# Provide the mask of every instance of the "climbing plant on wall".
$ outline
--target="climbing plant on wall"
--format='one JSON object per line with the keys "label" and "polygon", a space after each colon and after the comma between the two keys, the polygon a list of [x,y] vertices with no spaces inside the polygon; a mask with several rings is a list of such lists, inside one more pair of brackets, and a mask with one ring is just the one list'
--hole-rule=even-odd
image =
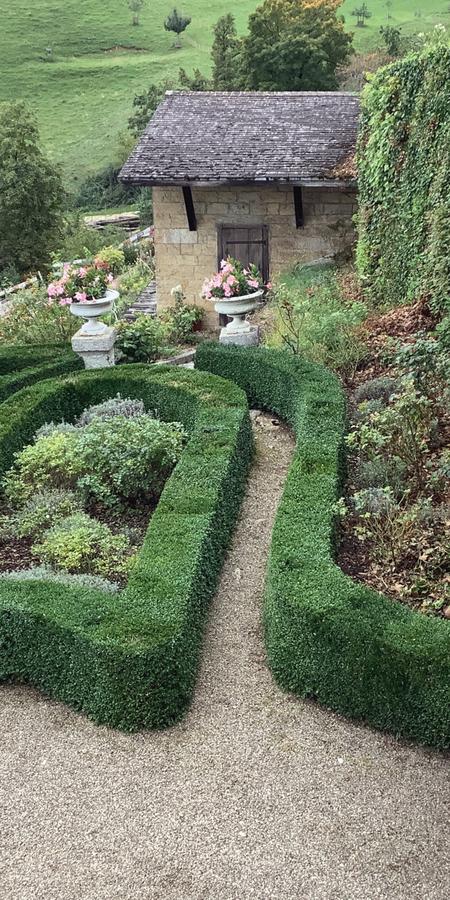
{"label": "climbing plant on wall", "polygon": [[426,49],[379,70],[365,91],[358,149],[360,204],[358,219],[359,235],[357,257],[360,274],[368,283],[374,302],[400,303],[426,296],[435,311],[450,312],[450,78],[450,47],[442,46]]}

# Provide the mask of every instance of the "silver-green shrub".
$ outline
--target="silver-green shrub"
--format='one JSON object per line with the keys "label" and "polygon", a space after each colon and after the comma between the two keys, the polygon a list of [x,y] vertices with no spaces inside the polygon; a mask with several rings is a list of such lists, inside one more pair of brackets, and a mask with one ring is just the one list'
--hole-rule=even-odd
{"label": "silver-green shrub", "polygon": [[110,594],[116,594],[119,590],[119,584],[97,575],[77,574],[73,574],[66,572],[58,572],[45,565],[40,565],[21,570],[14,570],[2,573],[0,579],[5,579],[11,581],[50,581],[70,587],[78,587],[98,590]]}

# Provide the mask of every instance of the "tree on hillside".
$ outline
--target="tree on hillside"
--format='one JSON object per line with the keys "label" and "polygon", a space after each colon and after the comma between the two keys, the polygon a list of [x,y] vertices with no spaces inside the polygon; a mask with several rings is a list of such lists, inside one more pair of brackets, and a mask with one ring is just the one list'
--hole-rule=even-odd
{"label": "tree on hillside", "polygon": [[45,156],[40,146],[38,128],[34,117],[21,102],[0,106],[0,270],[14,266],[20,274],[47,268],[51,253],[55,248],[62,234],[65,194],[59,170]]}
{"label": "tree on hillside", "polygon": [[188,75],[184,68],[180,68],[178,78],[180,89],[198,92],[207,91],[211,89],[211,84],[208,78],[197,68],[193,70],[192,76]]}
{"label": "tree on hillside", "polygon": [[401,37],[402,37],[400,29],[392,26],[381,26],[380,30],[380,34],[383,39],[387,53],[391,56],[396,56],[399,54],[401,46]]}
{"label": "tree on hillside", "polygon": [[243,38],[240,56],[241,87],[245,89],[262,90],[333,90],[338,87],[336,67],[346,62],[351,52],[352,37],[345,32],[343,19],[336,14],[342,0],[265,0],[249,18],[249,34]]}
{"label": "tree on hillside", "polygon": [[179,68],[178,84],[167,80],[151,84],[147,91],[134,97],[133,104],[133,112],[128,121],[128,128],[134,138],[139,138],[149,123],[156,109],[164,98],[167,91],[173,90],[179,87],[185,90],[198,91],[206,91],[211,89],[211,82],[198,69],[194,69],[192,76],[188,75],[184,69]]}
{"label": "tree on hillside", "polygon": [[236,87],[238,76],[238,64],[239,42],[237,35],[234,16],[230,13],[218,19],[213,29],[214,37],[211,53],[213,66],[212,75],[213,90],[226,91],[232,90]]}
{"label": "tree on hillside", "polygon": [[133,26],[139,26],[139,15],[144,5],[145,0],[128,0],[128,6],[130,10],[131,10],[133,14],[133,18],[132,22]]}
{"label": "tree on hillside", "polygon": [[191,17],[180,15],[175,7],[164,22],[164,26],[165,30],[173,32],[178,36],[174,44],[175,48],[181,48],[181,43],[180,36],[191,22]]}
{"label": "tree on hillside", "polygon": [[359,7],[355,8],[352,12],[352,16],[355,16],[357,19],[357,27],[366,27],[366,21],[372,17],[372,13],[368,8],[365,2]]}
{"label": "tree on hillside", "polygon": [[133,102],[133,112],[128,121],[128,128],[135,138],[139,138],[151,119],[157,107],[164,98],[166,91],[173,89],[173,84],[167,80],[157,83],[153,83],[149,86],[148,90],[135,96]]}

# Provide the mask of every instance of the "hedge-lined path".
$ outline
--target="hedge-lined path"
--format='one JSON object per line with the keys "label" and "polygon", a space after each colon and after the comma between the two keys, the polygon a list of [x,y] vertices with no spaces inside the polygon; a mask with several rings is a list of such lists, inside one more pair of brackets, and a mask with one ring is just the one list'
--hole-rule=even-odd
{"label": "hedge-lined path", "polygon": [[256,419],[257,454],[239,522],[207,626],[202,666],[192,709],[182,724],[165,732],[128,735],[102,728],[28,687],[0,687],[0,830],[2,837],[0,876],[2,900],[155,900],[354,900],[444,900],[450,871],[448,828],[450,781],[448,759],[348,722],[314,705],[282,694],[274,684],[265,664],[260,618],[264,573],[273,520],[293,448],[290,433],[266,416]]}

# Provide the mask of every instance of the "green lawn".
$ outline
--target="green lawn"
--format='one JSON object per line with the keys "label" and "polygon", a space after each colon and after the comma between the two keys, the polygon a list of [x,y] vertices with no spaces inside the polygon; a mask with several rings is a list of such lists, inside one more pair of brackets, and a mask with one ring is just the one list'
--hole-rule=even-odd
{"label": "green lawn", "polygon": [[[134,95],[151,82],[176,75],[180,65],[190,71],[195,67],[208,71],[212,25],[225,10],[222,0],[185,0],[177,6],[193,18],[182,40],[182,50],[173,50],[173,36],[163,29],[163,20],[174,4],[174,0],[148,0],[142,12],[140,28],[133,27],[126,0],[0,0],[0,101],[23,97],[37,113],[43,139],[51,157],[63,164],[67,181],[72,187],[88,173],[94,171],[114,157],[117,134],[125,128]],[[449,0],[422,0],[423,14],[419,20],[413,14],[420,0],[393,0],[393,23],[405,23],[405,30],[426,30],[438,21],[450,22]],[[356,29],[356,46],[365,49],[377,44],[379,25],[388,18],[385,0],[366,0],[373,14],[366,29]],[[256,7],[258,0],[235,0],[226,8],[234,12],[239,30],[244,32],[249,12]],[[355,22],[350,13],[360,0],[345,0],[343,7],[349,28],[354,28]],[[46,47],[52,47],[54,61],[46,61]]]}
{"label": "green lawn", "polygon": [[353,30],[355,34],[354,42],[357,49],[363,51],[368,51],[376,48],[380,44],[379,31],[380,27],[388,25],[399,27],[404,35],[430,31],[438,22],[450,27],[450,5],[449,0],[391,0],[391,8],[385,0],[366,0],[366,5],[372,16],[367,22],[366,28],[356,28],[356,19],[352,14],[353,10],[362,5],[363,0],[345,0],[342,7],[349,29]]}

